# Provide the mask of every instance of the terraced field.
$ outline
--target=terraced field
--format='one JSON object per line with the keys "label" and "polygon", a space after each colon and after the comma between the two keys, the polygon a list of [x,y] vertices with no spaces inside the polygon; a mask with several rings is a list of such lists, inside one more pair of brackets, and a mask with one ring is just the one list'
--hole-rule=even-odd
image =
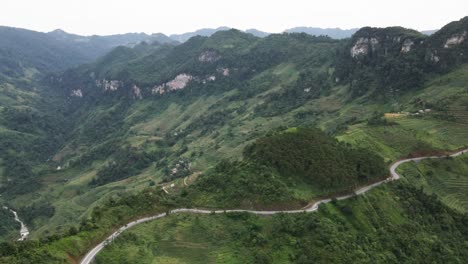
{"label": "terraced field", "polygon": [[462,212],[468,212],[468,154],[455,158],[436,160],[428,160],[417,163],[411,163],[403,164],[399,169],[399,171],[407,181],[416,186],[421,187],[428,193],[437,195],[441,200],[442,202],[451,207]]}
{"label": "terraced field", "polygon": [[457,122],[467,124],[468,124],[468,104],[467,102],[467,106],[454,106],[449,109],[448,114],[448,115],[453,117],[456,123]]}
{"label": "terraced field", "polygon": [[[222,226],[236,225],[230,228],[241,228],[240,221],[234,221],[226,217],[220,216],[215,216],[208,218],[203,216],[181,215],[173,215],[166,219],[145,224],[143,228],[134,229],[130,232],[121,234],[124,239],[117,239],[116,243],[112,243],[111,247],[116,248],[119,255],[111,257],[120,261],[125,260],[131,261],[137,259],[143,263],[160,263],[164,264],[175,263],[241,263],[243,247],[234,242],[229,230],[223,230],[219,228]],[[102,258],[96,258],[96,263],[103,263],[102,259],[109,259],[110,256],[104,253]],[[135,242],[130,248],[126,242],[130,240]]]}
{"label": "terraced field", "polygon": [[441,150],[454,150],[468,145],[468,124],[447,121],[426,117],[409,117],[388,118],[395,125],[379,126],[370,126],[363,124],[352,125],[346,132],[338,137],[339,140],[370,149],[382,155],[388,161],[394,161],[402,157],[405,157],[416,151],[421,152],[427,152]]}

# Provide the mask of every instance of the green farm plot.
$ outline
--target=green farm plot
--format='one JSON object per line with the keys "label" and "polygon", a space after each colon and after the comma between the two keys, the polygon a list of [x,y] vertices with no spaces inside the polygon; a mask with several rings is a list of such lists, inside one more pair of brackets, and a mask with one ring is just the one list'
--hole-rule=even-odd
{"label": "green farm plot", "polygon": [[436,119],[430,118],[403,117],[401,118],[390,119],[396,124],[384,126],[371,126],[363,124],[352,125],[346,132],[338,137],[339,140],[370,149],[381,155],[388,161],[394,161],[402,157],[405,157],[414,152],[424,152],[450,150],[454,150],[468,145],[468,124],[464,124]]}
{"label": "green farm plot", "polygon": [[441,159],[435,160],[426,160],[416,163],[415,162],[403,164],[399,169],[399,171],[409,183],[422,188],[426,193],[438,195],[442,202],[449,206],[462,212],[468,212],[468,154],[454,158]]}
{"label": "green farm plot", "polygon": [[[124,234],[115,241],[110,247],[110,254],[104,253],[96,259],[96,263],[113,263],[125,260],[130,263],[138,258],[138,263],[245,263],[252,260],[241,252],[246,250],[240,247],[239,243],[234,240],[232,236],[232,230],[235,229],[241,230],[245,228],[242,225],[243,221],[235,221],[226,217],[220,216],[209,217],[186,215],[175,215],[170,217],[139,226],[131,231]],[[132,240],[134,245],[130,246],[127,242]],[[226,230],[227,226],[231,226]]]}

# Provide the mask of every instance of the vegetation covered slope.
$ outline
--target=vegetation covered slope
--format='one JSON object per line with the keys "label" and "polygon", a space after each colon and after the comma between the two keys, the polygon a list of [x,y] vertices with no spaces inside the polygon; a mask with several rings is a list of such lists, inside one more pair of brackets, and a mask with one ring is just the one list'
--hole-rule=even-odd
{"label": "vegetation covered slope", "polygon": [[342,201],[322,206],[317,214],[289,214],[261,217],[248,214],[231,214],[206,216],[180,214],[142,225],[128,231],[120,236],[97,256],[96,263],[119,263],[124,262],[155,263],[354,263],[448,262],[461,263],[466,259],[468,252],[463,242],[468,238],[467,217],[444,206],[435,198],[405,184],[393,184],[349,201]]}
{"label": "vegetation covered slope", "polygon": [[[327,133],[339,136],[340,140],[371,148],[389,161],[419,150],[453,149],[464,145],[465,124],[443,121],[439,113],[450,109],[447,104],[437,103],[437,110],[433,103],[437,101],[461,101],[466,91],[463,87],[464,68],[439,76],[425,73],[422,87],[403,91],[381,99],[368,94],[355,98],[352,82],[336,80],[339,61],[336,56],[348,45],[348,40],[338,41],[323,37],[313,37],[303,34],[271,35],[262,39],[234,30],[217,33],[210,37],[196,37],[176,47],[165,45],[140,45],[132,49],[118,48],[95,63],[69,70],[62,75],[51,76],[46,83],[56,95],[66,102],[60,113],[67,117],[66,140],[48,163],[33,167],[41,176],[37,178],[41,184],[34,193],[23,195],[13,194],[7,198],[16,208],[25,207],[33,201],[36,205],[49,204],[55,208],[54,214],[50,219],[39,217],[30,224],[36,231],[32,236],[62,232],[79,219],[89,216],[91,209],[110,197],[125,192],[136,192],[150,185],[161,184],[193,173],[204,172],[224,158],[235,160],[240,157],[245,146],[279,127],[318,126]],[[410,114],[400,121],[386,124],[367,125],[367,120],[375,113],[407,111],[412,113],[429,107],[435,111],[419,118]],[[181,164],[191,164],[190,169],[173,174],[173,170]],[[310,195],[310,189],[302,188],[297,195],[303,200]],[[420,127],[435,127],[434,132],[424,130]],[[444,131],[446,136],[439,135],[437,131]],[[126,160],[139,160],[135,164]],[[396,51],[387,55],[398,55]]]}
{"label": "vegetation covered slope", "polygon": [[465,213],[468,211],[468,199],[467,195],[468,191],[468,187],[467,183],[468,179],[468,175],[467,171],[468,167],[468,155],[464,155],[456,158],[449,158],[442,160],[428,160],[417,163],[409,163],[401,167],[400,171],[405,178],[409,182],[425,191],[426,193],[435,195],[440,198],[443,203],[450,207]]}
{"label": "vegetation covered slope", "polygon": [[355,148],[337,141],[317,129],[293,129],[258,139],[245,149],[243,161],[224,161],[217,165],[214,170],[200,176],[194,186],[183,194],[196,206],[225,208],[225,207],[246,207],[266,206],[270,207],[293,206],[294,202],[305,205],[314,198],[339,192],[352,192],[353,188],[377,179],[385,178],[388,173],[382,158],[364,149]]}
{"label": "vegetation covered slope", "polygon": [[22,72],[26,69],[33,68],[41,73],[48,72],[62,71],[73,66],[91,62],[110,51],[117,46],[135,45],[143,41],[151,43],[156,41],[162,43],[175,43],[161,35],[131,34],[104,36],[93,36],[89,37],[74,35],[58,30],[49,33],[45,33],[22,29],[2,26],[0,29],[0,77],[6,76],[9,77],[22,76]]}
{"label": "vegetation covered slope", "polygon": [[[139,226],[124,233],[99,254],[97,258],[97,263],[119,263],[123,261],[149,263],[156,261],[164,263],[217,263],[221,262],[238,263],[269,263],[352,262],[377,263],[424,262],[463,262],[468,253],[462,242],[467,240],[466,216],[445,206],[435,196],[430,196],[406,183],[393,183],[379,188],[365,195],[348,200],[330,203],[320,207],[318,213],[300,214],[287,214],[268,217],[259,217],[248,214],[198,215],[178,214]],[[0,260],[6,263],[23,263],[27,261],[38,263],[65,263],[84,252],[103,231],[121,215],[121,220],[127,221],[128,215],[123,212],[141,213],[162,202],[150,191],[143,196],[126,197],[108,204],[100,210],[96,210],[91,220],[82,223],[80,230],[71,230],[64,238],[52,237],[41,241],[12,244],[3,243],[0,249]]]}
{"label": "vegetation covered slope", "polygon": [[365,27],[356,32],[339,55],[336,74],[340,81],[350,84],[354,96],[359,96],[370,92],[377,97],[390,97],[412,89],[421,87],[427,74],[435,72],[446,72],[467,61],[466,49],[468,44],[464,41],[467,35],[468,20],[466,17],[458,21],[450,23],[431,36],[426,36],[416,31],[399,27],[381,28],[375,28]]}
{"label": "vegetation covered slope", "polygon": [[19,237],[18,233],[19,227],[20,229],[20,224],[14,220],[14,216],[12,212],[2,207],[0,209],[0,241],[12,241],[18,238]]}
{"label": "vegetation covered slope", "polygon": [[[410,45],[409,53],[402,54],[403,42],[388,43],[388,52],[380,51],[372,63],[364,56],[352,58],[349,48],[355,45],[351,40],[334,40],[324,37],[312,37],[305,34],[275,34],[262,39],[233,30],[206,37],[196,37],[176,47],[168,45],[139,45],[134,48],[119,48],[96,62],[49,76],[42,83],[57,100],[53,104],[54,117],[66,117],[59,127],[64,134],[53,132],[53,136],[62,135],[53,153],[42,154],[40,162],[24,159],[28,166],[24,171],[33,173],[35,181],[25,186],[34,188],[23,194],[24,187],[2,189],[2,200],[25,214],[34,239],[47,238],[37,246],[34,241],[18,256],[25,257],[30,253],[39,259],[52,255],[62,262],[67,260],[66,253],[76,258],[113,228],[135,216],[153,213],[168,206],[187,205],[187,200],[201,206],[239,202],[192,195],[193,185],[185,192],[170,188],[172,183],[183,185],[183,177],[198,175],[209,170],[223,159],[233,162],[240,159],[246,146],[276,130],[282,131],[289,127],[318,127],[327,133],[354,146],[338,148],[344,152],[359,147],[378,154],[388,163],[401,157],[463,147],[466,143],[467,124],[463,122],[467,93],[465,82],[467,67],[460,61],[445,70],[426,66],[438,63],[418,56],[427,47]],[[290,175],[267,161],[247,156],[238,171],[223,170],[219,173],[207,173],[199,179],[200,184],[214,178],[221,184],[229,182],[218,175],[233,175],[232,180],[240,179],[237,186],[249,188],[247,180],[256,171],[264,172],[251,180],[257,180],[256,190],[266,189],[293,197],[303,202],[323,192],[322,186],[306,181],[309,171],[306,167]],[[407,64],[407,56],[424,66],[418,77],[418,85],[409,85],[400,91],[389,79],[363,87],[370,89],[356,93],[356,83],[363,79],[352,70],[363,68],[366,74],[376,75],[370,81],[384,79],[382,64],[390,70],[404,66],[413,69],[413,64]],[[396,36],[430,39],[407,29],[385,29],[389,38]],[[465,49],[462,43],[438,46],[448,52],[458,52],[457,47]],[[281,151],[264,144],[259,146],[260,150],[283,155]],[[37,155],[35,149],[21,148],[20,156]],[[249,197],[242,206],[253,206],[257,197]],[[369,39],[385,36],[370,29]],[[212,196],[218,198],[228,194],[220,188]],[[262,179],[275,178],[271,189]],[[349,56],[350,64],[341,64],[344,55]],[[139,196],[141,191],[148,188],[150,196]],[[164,206],[151,197],[164,197]],[[151,203],[140,207],[139,198]],[[117,198],[126,195],[134,198],[121,200]],[[3,184],[10,181],[6,178],[2,170]],[[340,65],[349,67],[346,71],[339,70]],[[162,194],[163,185],[170,194]],[[347,156],[342,160],[357,162]],[[283,207],[300,204],[282,204]],[[373,155],[371,160],[381,160]]]}
{"label": "vegetation covered slope", "polygon": [[[289,90],[293,90],[298,71],[292,63],[308,63],[310,70],[332,63],[326,56],[331,56],[338,43],[327,38],[316,38],[305,35],[286,35],[260,39],[236,31],[221,32],[209,38],[196,38],[178,47],[150,51],[150,55],[119,48],[114,56],[104,58],[93,65],[81,67],[65,73],[59,86],[51,88],[64,98],[66,107],[62,113],[67,116],[66,124],[73,124],[67,131],[67,141],[57,153],[42,167],[36,167],[40,172],[40,185],[36,183],[34,193],[23,194],[12,192],[6,199],[16,208],[26,207],[34,203],[38,206],[44,204],[55,208],[53,216],[49,219],[38,215],[29,225],[36,234],[61,233],[80,219],[88,216],[93,208],[108,198],[126,191],[135,192],[153,184],[174,178],[171,172],[182,160],[192,164],[191,172],[204,171],[218,162],[220,157],[229,158],[239,158],[244,145],[283,123],[278,120],[273,122],[262,122],[263,117],[249,116],[257,105],[257,100],[270,92],[281,89],[283,84],[292,84]],[[150,90],[139,84],[141,98],[128,88],[139,74],[124,81],[109,79],[106,74],[125,73],[125,60],[141,66],[148,78],[158,78],[158,74],[168,72],[172,78],[186,71],[191,74],[202,72],[187,87],[160,95],[152,95]],[[203,71],[215,75],[216,80],[204,79]],[[223,60],[233,67],[219,72]],[[142,159],[142,163],[124,162],[131,157]],[[161,72],[156,70],[148,62],[162,64]],[[83,98],[73,93],[80,88]],[[209,62],[219,55],[221,60]],[[322,77],[331,75],[323,70]],[[301,53],[305,51],[309,55],[305,58]],[[118,65],[124,65],[124,70],[120,71]],[[259,63],[250,55],[256,55]],[[101,81],[100,86],[96,86],[96,81]],[[113,88],[111,81],[119,87]],[[320,95],[315,93],[312,97],[316,98]],[[214,47],[219,47],[213,55]],[[120,57],[116,54],[129,54]],[[299,86],[296,91],[305,89]],[[168,79],[159,79],[166,83]],[[206,56],[200,60],[201,54]]]}

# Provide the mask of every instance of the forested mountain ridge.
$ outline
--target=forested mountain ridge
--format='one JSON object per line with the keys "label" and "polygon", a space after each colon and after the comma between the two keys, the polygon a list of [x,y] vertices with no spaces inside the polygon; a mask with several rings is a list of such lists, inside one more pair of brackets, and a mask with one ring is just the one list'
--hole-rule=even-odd
{"label": "forested mountain ridge", "polygon": [[[351,192],[357,186],[363,185],[386,177],[388,173],[383,158],[364,149],[341,143],[330,137],[318,129],[295,128],[284,131],[280,131],[258,139],[244,148],[242,161],[233,161],[225,160],[219,163],[214,169],[200,176],[192,188],[186,191],[187,202],[195,207],[221,207],[228,208],[245,207],[250,203],[257,205],[266,205],[271,208],[277,208],[281,204],[286,204],[290,206],[307,205],[311,197],[326,196],[334,194]],[[297,194],[307,189],[301,196]]]}
{"label": "forested mountain ridge", "polygon": [[93,61],[118,46],[132,46],[144,41],[151,43],[156,41],[160,43],[178,43],[161,34],[155,34],[151,35],[132,33],[120,35],[100,36],[81,36],[67,33],[61,30],[57,30],[47,33],[38,32],[25,29],[1,26],[0,29],[0,73],[10,77],[18,76],[22,73],[23,69],[32,68],[40,72],[49,72],[62,71],[70,67]]}
{"label": "forested mountain ridge", "polygon": [[77,65],[91,60],[92,59],[81,52],[67,46],[62,43],[57,41],[43,33],[22,29],[4,27],[0,27],[0,56],[1,64],[0,73],[8,77],[23,76],[23,69],[32,68],[40,72],[64,70],[69,67]]}
{"label": "forested mountain ridge", "polygon": [[393,93],[421,87],[426,75],[436,72],[445,72],[459,65],[468,61],[466,51],[468,47],[467,41],[464,41],[468,33],[468,18],[464,18],[459,21],[452,22],[430,36],[426,36],[416,31],[399,27],[383,28],[375,28],[365,27],[356,32],[346,46],[338,60],[336,76],[342,82],[349,83],[352,87],[354,96],[359,96],[371,92],[381,96],[389,96]]}
{"label": "forested mountain ridge", "polygon": [[289,29],[285,30],[286,33],[306,33],[310,35],[322,36],[328,36],[335,39],[342,39],[349,38],[360,29],[356,28],[350,29],[330,28],[307,27],[296,27]]}
{"label": "forested mountain ridge", "polygon": [[[55,86],[62,85],[70,95],[76,87],[83,87],[82,92],[84,98],[89,93],[93,93],[96,87],[96,82],[100,79],[114,80],[123,84],[125,90],[132,90],[135,84],[139,88],[143,97],[162,95],[165,91],[182,89],[178,88],[164,87],[158,90],[159,86],[167,82],[174,81],[180,75],[187,75],[192,84],[205,82],[217,77],[227,77],[231,79],[244,80],[264,70],[287,60],[304,60],[301,56],[301,48],[305,49],[313,45],[326,47],[327,43],[335,45],[339,42],[325,37],[314,37],[303,34],[294,34],[272,35],[262,39],[241,32],[237,30],[220,31],[209,37],[195,37],[177,47],[163,49],[169,53],[161,53],[160,49],[138,59],[132,58],[127,59],[126,64],[119,67],[111,62],[106,64],[99,63],[94,66],[67,71]],[[84,71],[79,79],[74,83],[68,76],[75,76],[80,70]],[[105,73],[102,68],[108,69]],[[115,55],[120,51],[114,51]]]}
{"label": "forested mountain ridge", "polygon": [[[335,53],[339,54],[333,63],[337,67],[332,77],[337,83],[350,84],[353,96],[360,96],[372,92],[380,96],[389,96],[393,93],[420,87],[423,83],[426,75],[436,72],[444,72],[467,61],[465,50],[466,50],[466,18],[445,26],[435,34],[427,36],[416,31],[399,27],[383,28],[385,29],[365,27],[356,32],[350,40],[338,41],[321,37],[312,37],[302,34],[273,34],[265,38],[256,38],[235,30],[217,32],[210,37],[196,37],[177,47],[166,55],[156,51],[150,56],[143,56],[138,60],[129,57],[126,61],[131,63],[126,66],[116,67],[110,63],[97,65],[93,68],[88,67],[80,79],[91,77],[89,83],[100,78],[109,80],[113,79],[125,85],[127,90],[133,90],[135,86],[141,91],[140,96],[148,96],[161,94],[165,91],[156,89],[161,85],[172,80],[176,80],[177,76],[185,74],[195,82],[202,82],[228,72],[232,75],[243,78],[249,72],[259,72],[266,68],[285,60],[286,56],[296,56],[292,50],[300,46],[293,47],[295,41],[322,43],[335,43]],[[72,87],[70,81],[65,78],[62,82],[68,87]],[[82,85],[86,90],[88,85],[76,84],[68,91]],[[280,48],[281,41],[286,41],[283,48]],[[102,71],[103,66],[108,69],[106,73]],[[135,96],[132,91],[128,91],[129,95]],[[254,57],[251,62],[248,57]]]}

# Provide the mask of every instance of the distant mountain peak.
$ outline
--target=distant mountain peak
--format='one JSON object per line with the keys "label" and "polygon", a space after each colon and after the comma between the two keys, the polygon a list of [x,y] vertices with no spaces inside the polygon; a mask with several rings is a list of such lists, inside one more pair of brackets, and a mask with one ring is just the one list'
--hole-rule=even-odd
{"label": "distant mountain peak", "polygon": [[67,32],[63,30],[58,28],[59,29],[56,29],[52,31],[51,31],[47,33],[60,34],[68,34]]}
{"label": "distant mountain peak", "polygon": [[350,37],[360,29],[358,28],[347,29],[335,28],[329,28],[309,27],[296,27],[289,29],[285,30],[286,33],[306,33],[310,35],[314,35],[318,36],[323,35],[328,36],[335,39],[339,39],[348,38]]}
{"label": "distant mountain peak", "polygon": [[215,33],[219,31],[224,31],[229,30],[232,28],[224,26],[220,26],[222,27],[214,28],[205,28],[197,30],[192,32],[188,32],[180,34],[171,34],[169,37],[174,40],[180,42],[184,42],[191,38],[192,37],[199,35],[200,36],[204,36],[208,37]]}

